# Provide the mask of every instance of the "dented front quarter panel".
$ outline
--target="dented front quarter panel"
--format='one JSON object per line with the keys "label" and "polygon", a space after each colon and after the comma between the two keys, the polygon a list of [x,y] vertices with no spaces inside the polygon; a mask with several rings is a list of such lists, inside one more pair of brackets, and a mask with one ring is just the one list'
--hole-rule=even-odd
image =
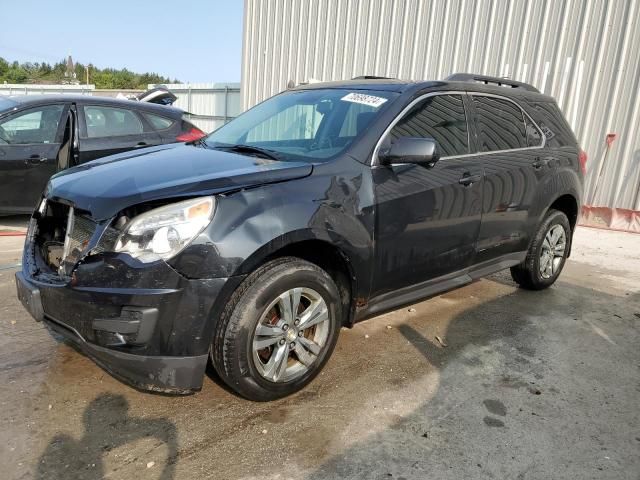
{"label": "dented front quarter panel", "polygon": [[311,240],[321,241],[334,246],[342,253],[354,275],[358,280],[354,297],[367,297],[370,289],[372,258],[373,254],[374,208],[370,168],[345,155],[330,163],[315,165],[313,175],[294,181],[267,185],[218,196],[216,211],[213,221],[197,239],[170,263],[175,269],[190,278],[225,277],[248,274],[267,257],[282,249],[295,243]]}

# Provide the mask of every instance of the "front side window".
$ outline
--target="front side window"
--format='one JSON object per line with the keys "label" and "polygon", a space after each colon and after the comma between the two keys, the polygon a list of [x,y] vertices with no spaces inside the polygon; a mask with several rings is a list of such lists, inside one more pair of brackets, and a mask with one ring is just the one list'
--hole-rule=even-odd
{"label": "front side window", "polygon": [[258,147],[276,154],[282,159],[315,160],[327,159],[336,155],[348,147],[398,94],[386,91],[364,90],[355,91],[341,88],[339,89],[313,89],[288,92],[273,97],[251,109],[209,135],[204,142],[209,148],[224,148],[240,145]]}
{"label": "front side window", "polygon": [[141,121],[134,112],[126,109],[102,106],[84,106],[84,114],[88,138],[96,138],[114,136],[143,134],[143,126]]}
{"label": "front side window", "polygon": [[63,105],[51,105],[30,109],[25,111],[19,112],[4,119],[0,120],[0,144],[38,144],[55,143],[59,125],[64,107]]}
{"label": "front side window", "polygon": [[455,156],[469,153],[468,128],[462,95],[454,95],[444,94],[429,97],[412,108],[390,131],[385,141],[392,144],[397,138],[404,137],[433,138],[437,143],[440,156]]}
{"label": "front side window", "polygon": [[524,148],[528,146],[527,131],[524,114],[520,107],[508,100],[487,96],[472,96],[476,112],[476,127],[478,136],[479,152],[485,152]]}

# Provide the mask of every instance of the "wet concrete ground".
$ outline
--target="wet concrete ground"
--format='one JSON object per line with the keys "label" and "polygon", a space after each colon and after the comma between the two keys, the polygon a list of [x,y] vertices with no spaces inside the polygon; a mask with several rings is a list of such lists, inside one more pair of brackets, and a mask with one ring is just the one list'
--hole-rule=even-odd
{"label": "wet concrete ground", "polygon": [[640,469],[640,236],[581,228],[576,233],[574,253],[558,283],[546,292],[530,292],[517,289],[506,272],[342,331],[337,348],[323,374],[301,393],[277,402],[261,404],[244,401],[223,388],[212,373],[205,381],[203,391],[189,397],[172,397],[141,393],[125,386],[70,347],[58,341],[25,313],[16,298],[13,278],[23,239],[0,236],[0,479],[140,478],[281,479],[409,479],[514,478],[639,479]]}

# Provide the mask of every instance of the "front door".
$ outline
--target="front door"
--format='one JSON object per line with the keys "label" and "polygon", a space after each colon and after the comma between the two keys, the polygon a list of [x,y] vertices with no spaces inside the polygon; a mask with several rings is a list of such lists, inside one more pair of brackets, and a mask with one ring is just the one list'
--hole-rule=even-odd
{"label": "front door", "polygon": [[373,175],[376,200],[376,271],[373,283],[372,296],[380,295],[396,289],[413,285],[464,269],[474,263],[475,247],[481,220],[483,173],[482,165],[474,156],[464,156],[471,152],[466,111],[462,94],[437,94],[420,101],[395,124],[381,144],[387,145],[400,137],[429,137],[436,140],[441,158],[432,168],[419,165],[407,165],[373,166]]}
{"label": "front door", "polygon": [[56,172],[57,160],[65,124],[62,118],[67,107],[61,103],[22,110],[7,116],[0,120],[0,210],[4,213],[24,213],[31,212],[37,203],[50,177]]}

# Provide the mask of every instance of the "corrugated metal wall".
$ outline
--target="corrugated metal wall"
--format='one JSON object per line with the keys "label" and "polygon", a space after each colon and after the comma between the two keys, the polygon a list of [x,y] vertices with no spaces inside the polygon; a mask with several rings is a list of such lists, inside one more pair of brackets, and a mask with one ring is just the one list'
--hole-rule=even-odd
{"label": "corrugated metal wall", "polygon": [[[556,98],[589,156],[586,196],[586,204],[640,210],[640,9],[639,0],[273,0],[245,0],[245,12],[242,78],[243,107],[247,108],[284,89],[290,80],[297,84],[311,79],[326,80],[346,79],[365,74],[415,79],[441,79],[454,72],[469,72],[508,77],[530,83]],[[606,154],[606,136],[609,132],[618,135],[611,145],[596,192],[596,180]]]}
{"label": "corrugated metal wall", "polygon": [[[162,84],[179,98],[173,105],[190,113],[192,122],[206,132],[210,132],[222,126],[241,112],[240,83],[194,83],[192,84]],[[149,84],[148,89],[156,86]]]}

